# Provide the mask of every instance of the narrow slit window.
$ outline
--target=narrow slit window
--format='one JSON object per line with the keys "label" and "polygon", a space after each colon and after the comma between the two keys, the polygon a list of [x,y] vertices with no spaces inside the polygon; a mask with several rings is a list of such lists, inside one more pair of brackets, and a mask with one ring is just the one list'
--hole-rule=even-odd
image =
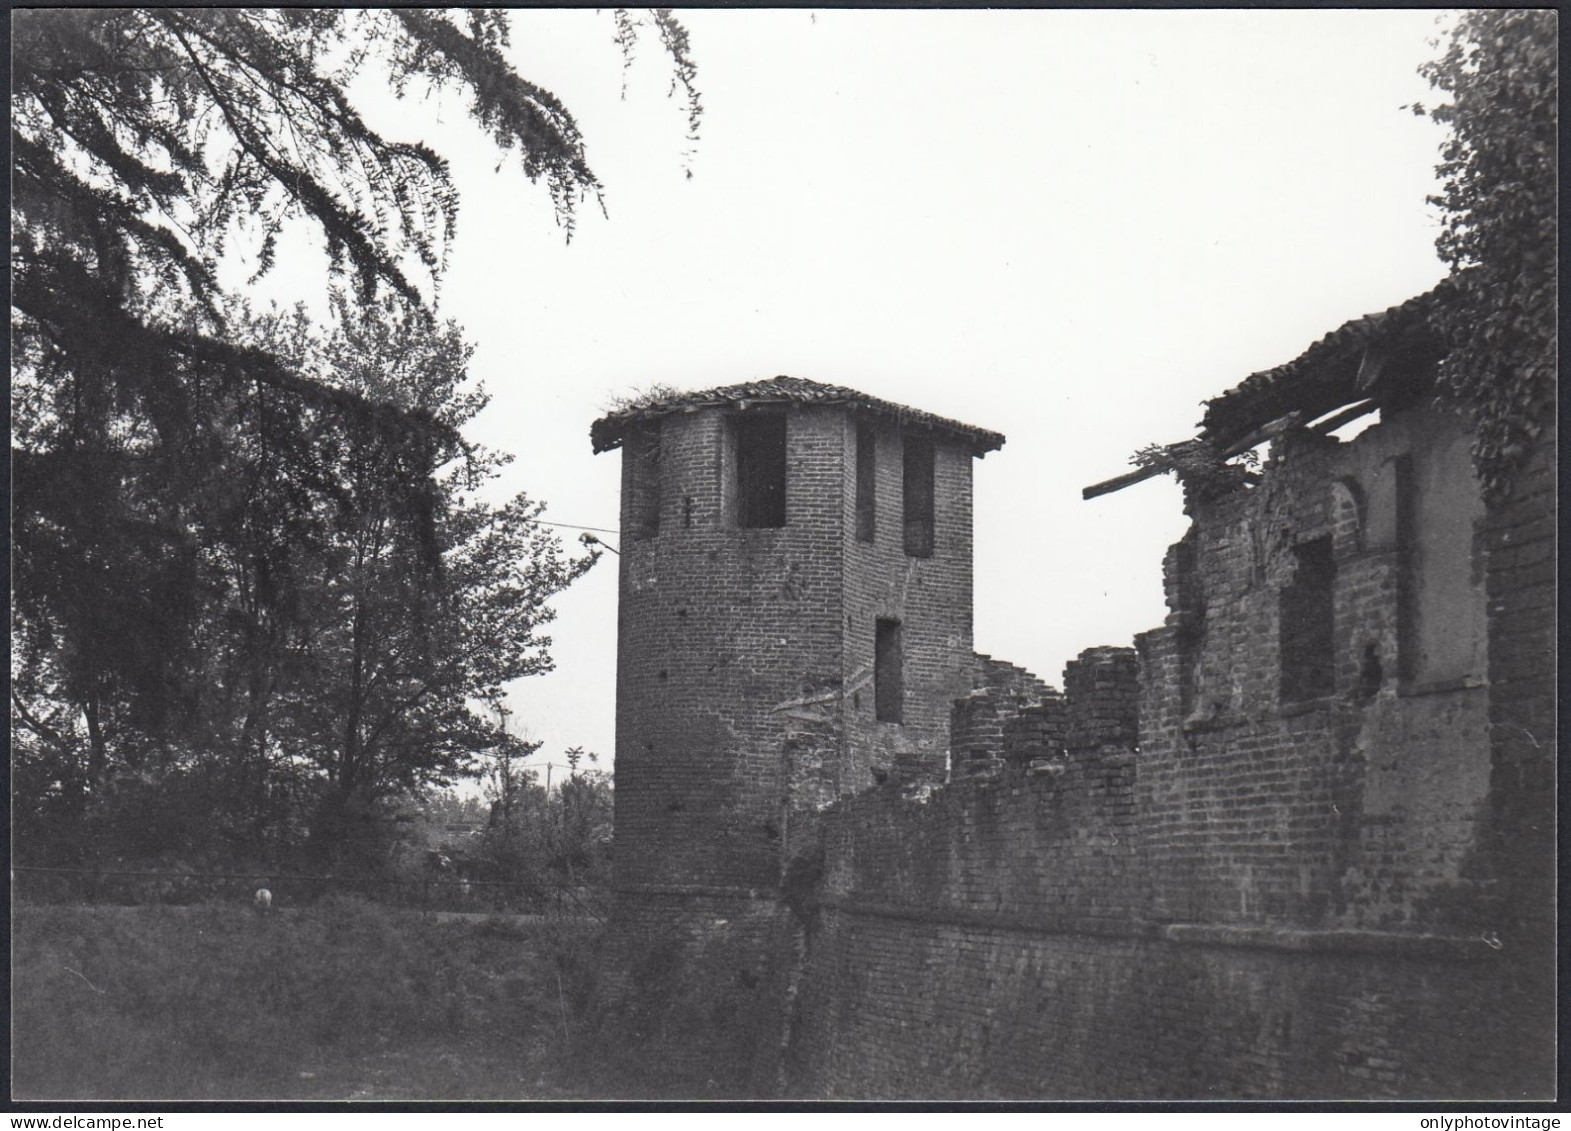
{"label": "narrow slit window", "polygon": [[1325,537],[1294,546],[1295,568],[1292,580],[1282,591],[1280,608],[1281,698],[1283,702],[1297,702],[1330,695],[1335,689],[1333,616],[1335,568],[1331,538]]}
{"label": "narrow slit window", "polygon": [[761,413],[735,418],[734,422],[737,518],[737,525],[748,528],[784,527],[786,518],[786,416],[782,413]]}
{"label": "narrow slit window", "polygon": [[907,432],[903,447],[904,465],[903,472],[904,548],[906,555],[916,557],[931,557],[934,549],[934,451],[932,438],[929,434]]}
{"label": "narrow slit window", "polygon": [[630,540],[641,540],[658,535],[661,492],[661,471],[659,423],[638,427],[629,434],[625,447],[625,457],[628,461],[628,511],[625,526]]}
{"label": "narrow slit window", "polygon": [[858,423],[856,431],[856,473],[855,494],[856,516],[856,536],[858,541],[869,543],[875,541],[876,507],[876,434],[872,423],[863,421]]}
{"label": "narrow slit window", "polygon": [[877,722],[902,723],[903,703],[903,661],[900,621],[880,619],[876,621],[875,660],[875,711]]}

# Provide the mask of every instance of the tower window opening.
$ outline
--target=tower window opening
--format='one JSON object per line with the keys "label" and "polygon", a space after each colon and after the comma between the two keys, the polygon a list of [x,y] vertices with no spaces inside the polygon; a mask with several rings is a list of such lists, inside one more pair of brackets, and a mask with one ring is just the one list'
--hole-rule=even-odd
{"label": "tower window opening", "polygon": [[904,438],[903,457],[904,551],[909,557],[931,557],[934,549],[934,449],[931,434],[907,432]]}
{"label": "tower window opening", "polygon": [[734,418],[737,525],[748,528],[775,528],[784,526],[786,519],[786,416],[782,413],[762,413]]}
{"label": "tower window opening", "polygon": [[874,681],[875,689],[875,715],[878,722],[899,723],[903,721],[903,663],[901,633],[901,624],[898,620],[880,619],[876,623]]}
{"label": "tower window opening", "polygon": [[1295,569],[1292,581],[1281,591],[1280,608],[1281,698],[1283,702],[1295,702],[1331,695],[1335,689],[1333,616],[1334,608],[1333,594],[1335,574],[1332,539],[1324,537],[1294,546]]}
{"label": "tower window opening", "polygon": [[628,479],[629,489],[626,533],[630,540],[640,540],[658,535],[661,494],[661,468],[659,424],[638,427],[629,434],[624,446],[625,457],[629,462]]}
{"label": "tower window opening", "polygon": [[858,541],[870,543],[875,540],[876,506],[876,432],[871,422],[863,421],[856,425],[856,478],[855,483],[856,537]]}

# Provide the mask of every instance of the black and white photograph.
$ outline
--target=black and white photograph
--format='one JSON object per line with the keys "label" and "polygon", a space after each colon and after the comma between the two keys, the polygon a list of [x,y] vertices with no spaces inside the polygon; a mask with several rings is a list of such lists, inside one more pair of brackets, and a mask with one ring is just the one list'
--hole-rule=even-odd
{"label": "black and white photograph", "polygon": [[1109,1105],[1140,1113],[1195,1104],[1549,1105],[1556,1095],[1558,11],[1540,8],[547,8],[43,7],[11,10],[10,1093],[12,1106],[222,1104],[249,1111],[634,1107]]}

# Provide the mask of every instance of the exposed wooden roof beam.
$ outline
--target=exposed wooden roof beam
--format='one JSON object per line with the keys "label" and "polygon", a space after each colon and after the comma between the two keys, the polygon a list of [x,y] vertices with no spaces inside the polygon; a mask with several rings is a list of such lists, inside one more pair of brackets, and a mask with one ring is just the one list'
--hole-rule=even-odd
{"label": "exposed wooden roof beam", "polygon": [[1105,495],[1165,473],[1169,469],[1165,467],[1150,465],[1086,487],[1082,491],[1082,500],[1088,500]]}

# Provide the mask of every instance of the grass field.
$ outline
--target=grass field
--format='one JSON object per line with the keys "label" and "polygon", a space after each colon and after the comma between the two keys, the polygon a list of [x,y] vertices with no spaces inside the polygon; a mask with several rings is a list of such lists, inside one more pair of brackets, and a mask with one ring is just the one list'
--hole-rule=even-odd
{"label": "grass field", "polygon": [[594,975],[595,925],[581,920],[432,919],[351,898],[334,898],[308,908],[259,913],[246,906],[140,907],[19,906],[13,909],[13,1093],[14,1099],[511,1100],[576,1098],[572,1050]]}

